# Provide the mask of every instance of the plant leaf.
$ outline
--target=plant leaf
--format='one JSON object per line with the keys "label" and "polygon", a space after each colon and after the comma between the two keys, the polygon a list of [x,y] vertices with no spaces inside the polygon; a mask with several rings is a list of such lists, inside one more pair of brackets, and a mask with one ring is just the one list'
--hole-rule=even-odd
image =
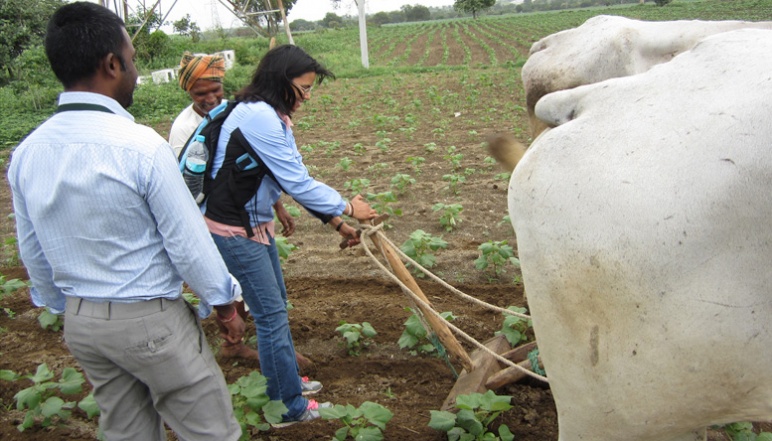
{"label": "plant leaf", "polygon": [[82,385],[85,381],[84,375],[71,367],[65,367],[62,373],[62,376],[59,382],[59,388],[63,394],[79,394],[82,390]]}
{"label": "plant leaf", "polygon": [[442,411],[430,410],[431,418],[430,417],[429,427],[438,430],[446,432],[450,431],[455,426],[456,422],[456,415],[450,412],[446,411]]}
{"label": "plant leaf", "polygon": [[379,441],[383,440],[383,435],[381,431],[378,427],[364,427],[360,429],[355,438],[355,441]]}
{"label": "plant leaf", "polygon": [[43,363],[38,366],[35,374],[30,378],[33,382],[37,384],[51,379],[55,376],[49,369],[46,363]]}
{"label": "plant leaf", "polygon": [[95,416],[100,415],[100,410],[94,398],[93,393],[90,393],[78,403],[78,407],[86,413],[89,419]]}
{"label": "plant leaf", "polygon": [[457,425],[465,430],[469,433],[476,436],[483,434],[486,428],[483,425],[477,418],[477,417],[473,411],[467,409],[463,409],[458,412],[457,417]]}
{"label": "plant leaf", "polygon": [[15,372],[11,370],[7,370],[3,369],[4,370],[0,370],[0,380],[7,381],[14,381],[18,379],[19,375],[15,373]]}
{"label": "plant leaf", "polygon": [[368,422],[376,426],[382,430],[385,430],[387,424],[393,417],[393,413],[385,407],[377,403],[365,401],[359,408]]}
{"label": "plant leaf", "polygon": [[40,409],[43,416],[47,418],[55,415],[59,415],[62,410],[63,405],[65,404],[63,400],[58,397],[54,396],[49,398],[41,404]]}
{"label": "plant leaf", "polygon": [[282,420],[282,415],[289,411],[282,401],[278,400],[272,400],[265,404],[262,409],[265,419],[268,423],[280,423]]}

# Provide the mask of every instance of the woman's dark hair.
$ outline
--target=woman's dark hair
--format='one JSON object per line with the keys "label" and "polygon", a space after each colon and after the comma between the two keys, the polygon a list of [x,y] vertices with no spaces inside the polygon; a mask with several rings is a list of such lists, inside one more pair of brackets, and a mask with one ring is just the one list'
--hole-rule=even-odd
{"label": "woman's dark hair", "polygon": [[293,84],[292,80],[307,73],[312,72],[316,74],[316,83],[321,84],[326,77],[335,78],[334,74],[325,68],[318,62],[299,47],[292,45],[282,45],[268,51],[259,63],[250,83],[238,92],[235,96],[237,102],[253,102],[264,101],[278,111],[290,116],[297,100],[296,91],[301,91]]}
{"label": "woman's dark hair", "polygon": [[93,3],[77,2],[64,5],[57,10],[48,22],[45,40],[45,51],[54,73],[67,89],[80,81],[92,78],[96,72],[100,61],[111,52],[117,56],[123,70],[126,62],[121,58],[121,50],[124,43],[123,29],[125,25],[120,18],[108,9]]}

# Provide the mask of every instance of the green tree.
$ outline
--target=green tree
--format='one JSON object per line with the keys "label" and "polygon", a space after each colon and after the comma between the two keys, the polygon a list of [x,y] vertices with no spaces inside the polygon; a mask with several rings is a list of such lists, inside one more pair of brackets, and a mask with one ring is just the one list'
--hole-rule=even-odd
{"label": "green tree", "polygon": [[390,18],[388,14],[388,13],[382,11],[373,15],[370,19],[371,23],[372,23],[379,26],[390,22]]}
{"label": "green tree", "polygon": [[0,85],[6,84],[15,77],[12,61],[21,55],[24,50],[35,45],[42,44],[47,23],[50,17],[56,9],[64,4],[64,0],[0,0],[0,67]]}
{"label": "green tree", "polygon": [[406,21],[410,22],[417,21],[422,21],[429,20],[431,16],[429,9],[425,6],[417,4],[418,5],[404,5],[400,8],[404,13]]}
{"label": "green tree", "polygon": [[320,22],[324,27],[329,28],[336,28],[341,27],[342,23],[343,23],[343,19],[335,13],[329,12],[325,16]]}
{"label": "green tree", "polygon": [[196,22],[191,20],[190,14],[186,14],[185,16],[178,20],[173,23],[173,28],[175,32],[182,36],[191,36],[193,41],[194,42],[198,42],[200,39],[201,32],[199,27]]}
{"label": "green tree", "polygon": [[317,27],[315,23],[307,20],[301,19],[297,19],[290,22],[290,29],[292,32],[307,31],[314,31]]}
{"label": "green tree", "polygon": [[483,10],[488,9],[495,5],[496,0],[455,0],[454,7],[457,11],[465,12],[472,14],[474,18],[477,18],[478,13]]}
{"label": "green tree", "polygon": [[[259,12],[276,10],[278,3],[274,0],[224,0],[232,6],[234,10],[243,12],[246,23],[259,34],[268,37],[276,36],[280,32],[281,12],[276,12],[269,14],[264,14]],[[291,10],[296,2],[296,0],[283,0],[282,3],[285,9],[285,14],[289,17]]]}

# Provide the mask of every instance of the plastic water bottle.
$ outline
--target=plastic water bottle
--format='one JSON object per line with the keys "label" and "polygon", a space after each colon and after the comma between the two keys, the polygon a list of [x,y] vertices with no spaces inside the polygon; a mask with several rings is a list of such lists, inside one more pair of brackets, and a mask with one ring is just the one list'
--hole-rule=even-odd
{"label": "plastic water bottle", "polygon": [[201,203],[205,196],[202,192],[203,191],[204,175],[208,158],[208,151],[204,143],[205,137],[199,134],[189,147],[188,150],[183,173],[184,180],[186,184],[197,203]]}

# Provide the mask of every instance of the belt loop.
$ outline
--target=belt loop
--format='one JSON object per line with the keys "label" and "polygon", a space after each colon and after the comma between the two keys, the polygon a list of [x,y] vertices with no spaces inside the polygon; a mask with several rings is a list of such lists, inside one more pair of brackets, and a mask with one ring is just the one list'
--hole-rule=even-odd
{"label": "belt loop", "polygon": [[160,300],[161,311],[165,311],[167,305],[166,304],[166,299],[162,297]]}
{"label": "belt loop", "polygon": [[82,298],[78,298],[77,300],[77,304],[75,312],[75,315],[79,315],[81,307],[83,300]]}
{"label": "belt loop", "polygon": [[111,312],[112,302],[107,302],[108,310],[108,318],[106,319],[110,320],[112,319]]}

